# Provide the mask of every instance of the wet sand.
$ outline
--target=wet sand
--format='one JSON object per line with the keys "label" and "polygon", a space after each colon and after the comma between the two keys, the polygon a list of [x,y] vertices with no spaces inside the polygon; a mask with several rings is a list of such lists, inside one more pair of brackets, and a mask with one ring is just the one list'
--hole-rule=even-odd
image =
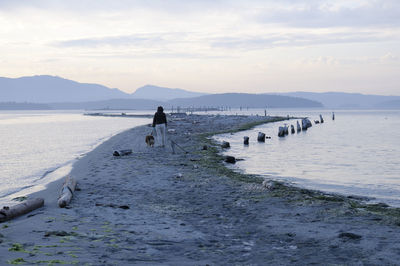
{"label": "wet sand", "polygon": [[[249,125],[274,120],[268,117],[222,116],[196,116],[169,117],[168,129],[173,129],[168,137],[178,144],[173,155],[171,146],[149,148],[144,142],[144,136],[151,131],[150,127],[144,126],[131,129],[113,137],[76,162],[70,175],[77,179],[79,188],[68,208],[63,209],[57,208],[57,199],[62,180],[50,184],[48,189],[29,196],[46,198],[44,207],[14,220],[0,224],[0,265],[15,263],[43,265],[71,264],[82,265],[316,265],[397,265],[400,260],[400,214],[398,210],[381,205],[368,205],[360,200],[287,186],[276,182],[234,172],[225,167],[222,157],[216,153],[222,149],[208,137],[215,133],[239,130]],[[134,149],[131,155],[119,157],[112,156],[113,150]]]}

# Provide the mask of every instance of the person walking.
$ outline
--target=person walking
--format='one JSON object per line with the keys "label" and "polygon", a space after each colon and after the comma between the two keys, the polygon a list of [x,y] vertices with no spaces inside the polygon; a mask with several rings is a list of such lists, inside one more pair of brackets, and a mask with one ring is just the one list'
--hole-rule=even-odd
{"label": "person walking", "polygon": [[167,123],[166,114],[162,111],[164,111],[162,106],[157,107],[157,111],[154,115],[153,122],[152,126],[155,127],[157,135],[157,142],[161,144],[161,147],[165,147],[166,137],[166,129]]}

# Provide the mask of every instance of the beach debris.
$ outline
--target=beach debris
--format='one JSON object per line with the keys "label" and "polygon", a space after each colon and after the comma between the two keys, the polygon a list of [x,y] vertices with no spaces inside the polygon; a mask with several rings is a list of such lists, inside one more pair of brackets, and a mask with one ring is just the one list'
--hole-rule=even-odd
{"label": "beach debris", "polygon": [[113,152],[113,156],[124,156],[132,154],[132,150],[130,149],[127,149],[123,150],[117,150]]}
{"label": "beach debris", "polygon": [[269,190],[273,190],[277,188],[277,182],[276,182],[272,180],[264,180],[262,183],[262,187],[263,187]]}
{"label": "beach debris", "polygon": [[347,240],[345,239],[350,240],[358,240],[362,238],[362,236],[354,233],[344,232],[343,232],[339,234],[338,237]]}
{"label": "beach debris", "polygon": [[257,138],[258,142],[265,142],[265,140],[266,138],[264,133],[260,132],[258,132],[258,134]]}
{"label": "beach debris", "polygon": [[248,136],[244,136],[244,145],[249,145],[249,137]]}
{"label": "beach debris", "polygon": [[111,204],[113,203],[109,204],[96,203],[95,206],[109,207],[114,208],[126,209],[130,209],[131,208],[127,205],[121,205]]}
{"label": "beach debris", "polygon": [[324,123],[324,120],[321,114],[319,115],[320,119],[320,123]]}
{"label": "beach debris", "polygon": [[312,125],[311,121],[307,118],[303,118],[302,121],[302,130],[306,130],[310,127],[312,127]]}
{"label": "beach debris", "polygon": [[321,122],[318,120],[314,120],[315,124],[319,124]]}
{"label": "beach debris", "polygon": [[183,174],[181,173],[177,173],[175,176],[175,178],[179,179],[183,177]]}
{"label": "beach debris", "polygon": [[293,125],[291,125],[291,133],[294,134],[295,133],[295,129]]}
{"label": "beach debris", "polygon": [[76,187],[76,180],[73,178],[69,176],[68,176],[65,181],[61,189],[60,196],[58,200],[58,204],[60,208],[63,208],[67,206],[71,200]]}
{"label": "beach debris", "polygon": [[8,206],[4,206],[3,209],[0,209],[0,222],[3,222],[14,218],[19,216],[30,212],[43,206],[44,204],[44,199],[40,198],[36,198],[34,199],[26,200],[26,201],[16,205],[10,207]]}
{"label": "beach debris", "polygon": [[203,145],[202,150],[207,150],[208,148],[208,146],[207,145]]}
{"label": "beach debris", "polygon": [[221,145],[222,148],[230,148],[230,143],[226,141],[223,141]]}
{"label": "beach debris", "polygon": [[236,162],[236,158],[233,156],[226,156],[225,158],[225,162],[233,164],[237,163]]}
{"label": "beach debris", "polygon": [[176,130],[174,129],[168,129],[167,132],[171,134],[176,134]]}
{"label": "beach debris", "polygon": [[299,121],[297,121],[297,133],[301,132],[301,127]]}

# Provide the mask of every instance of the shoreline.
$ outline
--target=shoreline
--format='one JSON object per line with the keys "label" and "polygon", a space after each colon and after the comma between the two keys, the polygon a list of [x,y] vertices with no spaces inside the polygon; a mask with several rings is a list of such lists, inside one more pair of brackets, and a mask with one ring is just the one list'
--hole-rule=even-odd
{"label": "shoreline", "polygon": [[[206,116],[192,115],[172,118],[167,127],[177,130],[169,137],[190,152],[185,154],[177,150],[174,155],[169,148],[146,148],[143,137],[150,131],[148,127],[140,126],[115,135],[98,146],[74,164],[71,175],[77,178],[79,190],[75,194],[69,209],[60,209],[56,206],[58,190],[63,180],[51,184],[47,190],[29,196],[45,196],[45,207],[11,221],[0,224],[0,257],[3,263],[19,261],[26,264],[40,264],[59,263],[97,265],[130,264],[168,265],[243,264],[265,265],[326,263],[345,264],[365,263],[374,264],[394,264],[400,260],[398,239],[400,222],[398,210],[377,205],[368,207],[358,200],[330,196],[325,193],[286,186],[276,181],[263,182],[260,177],[236,173],[223,165],[220,149],[209,137],[224,131],[242,130],[261,122],[264,117]],[[112,151],[132,147],[134,155],[118,158],[112,157]],[[200,149],[207,144],[208,150]]]}

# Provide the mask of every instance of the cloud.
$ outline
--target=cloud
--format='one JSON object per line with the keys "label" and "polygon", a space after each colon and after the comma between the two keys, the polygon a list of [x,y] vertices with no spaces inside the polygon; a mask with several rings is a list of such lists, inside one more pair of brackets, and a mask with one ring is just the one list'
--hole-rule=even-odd
{"label": "cloud", "polygon": [[94,38],[87,38],[68,40],[60,41],[52,43],[52,46],[61,47],[89,47],[112,46],[136,46],[147,47],[161,44],[167,42],[166,36],[155,34],[145,34],[141,35],[133,35],[113,36]]}
{"label": "cloud", "polygon": [[299,47],[320,45],[335,44],[365,43],[374,42],[379,42],[392,41],[396,39],[399,40],[400,36],[396,35],[387,35],[380,32],[373,32],[343,32],[313,33],[309,32],[299,33],[280,33],[266,34],[266,36],[247,36],[233,37],[217,38],[212,41],[212,46],[218,48],[241,49],[251,49],[255,50],[268,48],[283,47]]}
{"label": "cloud", "polygon": [[332,27],[400,27],[400,1],[394,0],[368,0],[351,1],[315,0],[313,1],[298,1],[294,4],[284,5],[267,5],[261,8],[254,14],[252,14],[255,21],[266,24],[277,23],[293,27],[327,28]]}

